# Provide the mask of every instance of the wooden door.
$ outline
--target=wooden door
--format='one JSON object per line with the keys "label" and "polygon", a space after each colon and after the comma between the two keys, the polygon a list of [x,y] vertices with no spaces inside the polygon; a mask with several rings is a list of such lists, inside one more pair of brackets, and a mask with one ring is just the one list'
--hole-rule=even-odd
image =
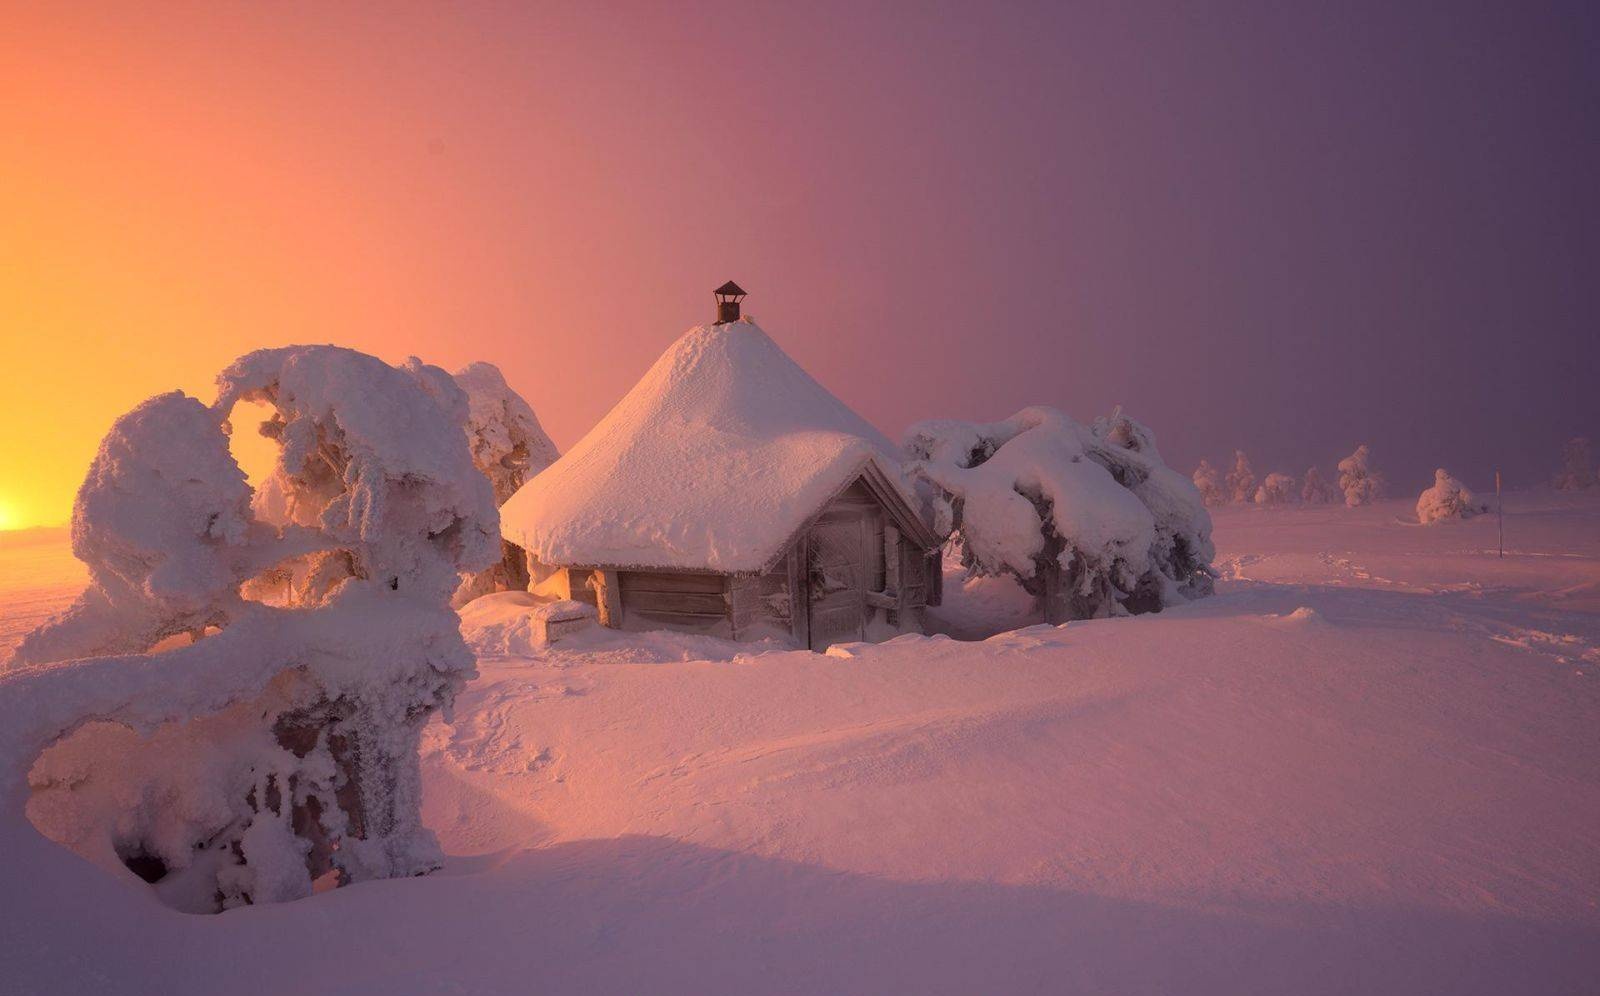
{"label": "wooden door", "polygon": [[871,564],[868,554],[869,524],[867,516],[859,512],[828,513],[814,525],[808,537],[806,578],[808,587],[811,649],[821,651],[833,644],[864,640],[867,615],[866,595],[872,579],[868,576]]}

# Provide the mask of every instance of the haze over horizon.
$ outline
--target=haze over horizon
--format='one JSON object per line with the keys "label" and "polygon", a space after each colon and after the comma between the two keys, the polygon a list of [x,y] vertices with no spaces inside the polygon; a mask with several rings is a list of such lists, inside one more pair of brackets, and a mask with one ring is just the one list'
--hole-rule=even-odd
{"label": "haze over horizon", "polygon": [[17,6],[0,16],[0,231],[0,300],[9,362],[0,368],[0,506],[12,527],[63,522],[98,441],[115,417],[151,395],[178,388],[210,401],[210,377],[240,353],[290,342],[337,342],[397,362],[412,354],[452,370],[479,358],[498,364],[564,450],[589,430],[684,328],[712,320],[711,289],[731,277],[751,291],[746,309],[815,377],[892,436],[923,417],[1002,418],[1028,404],[1052,404],[1085,421],[1118,405],[1154,429],[1168,462],[1186,471],[1244,448],[1258,471],[1324,469],[1365,441],[1402,494],[1415,494],[1441,465],[1481,489],[1499,465],[1513,487],[1546,481],[1570,435],[1599,436],[1600,121],[1600,10],[1589,4],[1094,5],[984,7],[713,5],[532,8],[521,5],[288,5]]}

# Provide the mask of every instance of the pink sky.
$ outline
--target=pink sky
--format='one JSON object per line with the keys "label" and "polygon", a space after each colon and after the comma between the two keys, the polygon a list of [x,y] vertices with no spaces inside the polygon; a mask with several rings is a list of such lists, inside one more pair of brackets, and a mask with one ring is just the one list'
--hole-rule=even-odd
{"label": "pink sky", "polygon": [[204,394],[209,376],[240,351],[292,341],[328,341],[453,367],[478,358],[499,363],[564,447],[584,433],[686,326],[711,319],[710,289],[731,276],[752,292],[746,308],[818,378],[891,435],[924,416],[999,418],[1028,403],[1054,404],[1085,420],[1119,405],[1153,426],[1174,464],[1250,450],[1260,471],[1330,464],[1364,440],[1404,488],[1421,488],[1441,463],[1479,488],[1497,463],[1519,484],[1553,471],[1564,437],[1600,433],[1593,273],[1600,272],[1595,16],[1586,8],[1341,6],[1337,11],[1242,3],[1011,6],[895,5],[41,5],[7,12],[0,33],[0,141],[13,174],[0,196],[0,300],[8,314],[0,495],[38,522],[64,519],[72,491],[109,420],[145,396],[177,386]]}

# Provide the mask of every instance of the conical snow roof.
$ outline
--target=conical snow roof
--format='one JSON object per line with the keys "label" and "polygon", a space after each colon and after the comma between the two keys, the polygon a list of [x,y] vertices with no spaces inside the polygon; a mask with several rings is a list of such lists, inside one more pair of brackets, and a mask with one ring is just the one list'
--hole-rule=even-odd
{"label": "conical snow roof", "polygon": [[915,509],[900,482],[898,455],[891,442],[812,378],[752,321],[739,321],[692,329],[674,343],[611,412],[566,454],[523,486],[501,509],[502,534],[548,565],[715,570],[721,572],[759,571],[768,565],[815,512],[874,463]]}

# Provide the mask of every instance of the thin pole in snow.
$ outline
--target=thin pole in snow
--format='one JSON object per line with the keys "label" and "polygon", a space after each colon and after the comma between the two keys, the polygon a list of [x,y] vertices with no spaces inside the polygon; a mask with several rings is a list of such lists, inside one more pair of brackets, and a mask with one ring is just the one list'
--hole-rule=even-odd
{"label": "thin pole in snow", "polygon": [[1503,559],[1504,551],[1503,508],[1501,481],[1501,474],[1498,468],[1495,472],[1497,519],[1498,523],[1499,545],[1498,556]]}

